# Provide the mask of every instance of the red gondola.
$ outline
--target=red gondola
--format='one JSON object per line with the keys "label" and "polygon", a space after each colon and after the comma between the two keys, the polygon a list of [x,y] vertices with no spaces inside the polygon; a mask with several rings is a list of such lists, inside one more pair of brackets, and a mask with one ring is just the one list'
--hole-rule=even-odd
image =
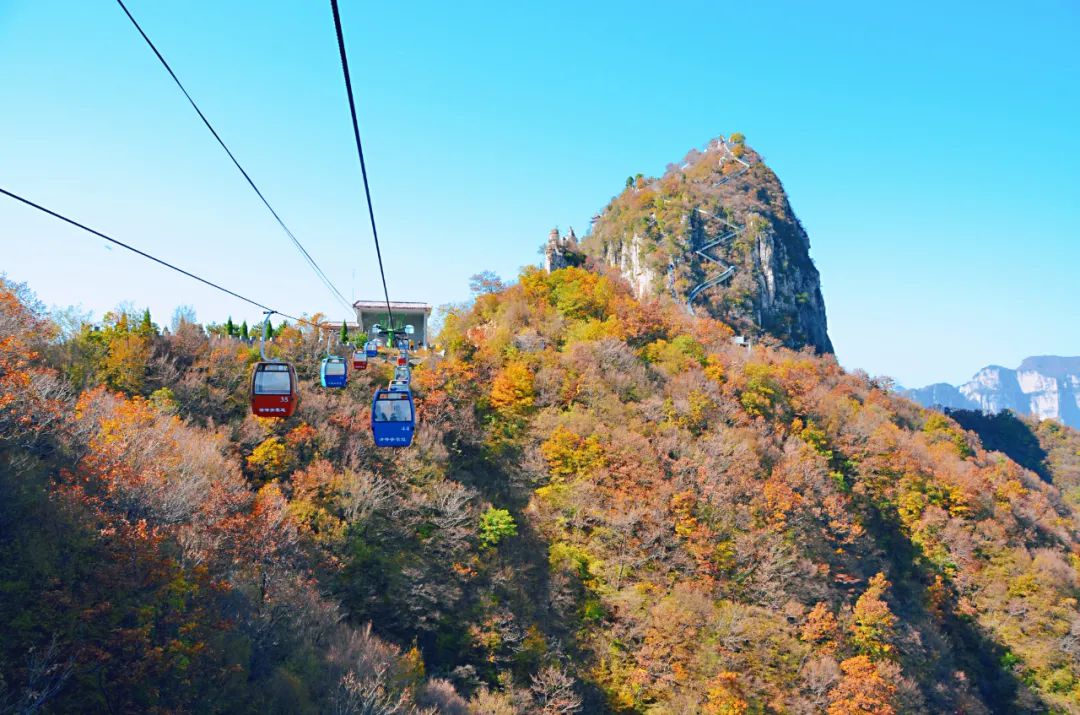
{"label": "red gondola", "polygon": [[265,361],[256,364],[253,372],[251,386],[251,408],[254,415],[261,417],[276,417],[287,418],[294,413],[298,401],[296,373],[292,365],[284,362]]}
{"label": "red gondola", "polygon": [[264,320],[262,340],[260,344],[261,361],[254,366],[250,387],[250,401],[252,413],[257,416],[287,418],[293,414],[299,401],[297,389],[298,382],[295,370],[292,365],[283,361],[268,359],[265,354],[265,345],[271,312],[267,312]]}
{"label": "red gondola", "polygon": [[353,351],[352,360],[352,366],[354,370],[364,370],[367,368],[368,360],[366,351],[362,350]]}

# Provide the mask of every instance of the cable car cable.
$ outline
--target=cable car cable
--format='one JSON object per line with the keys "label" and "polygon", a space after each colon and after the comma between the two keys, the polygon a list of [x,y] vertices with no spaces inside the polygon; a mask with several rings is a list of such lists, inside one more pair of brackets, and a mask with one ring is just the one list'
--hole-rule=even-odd
{"label": "cable car cable", "polygon": [[0,193],[89,233],[202,283],[206,285],[259,308],[264,311],[268,311],[298,322],[320,328],[319,324],[281,312],[177,266],[94,229],[77,221],[0,187]]}
{"label": "cable car cable", "polygon": [[365,161],[359,129],[351,80],[338,4],[337,0],[331,0],[331,4],[340,56],[352,122],[355,141],[357,148],[361,167],[364,187],[377,257],[388,313],[390,329],[394,330],[394,324],[392,311],[383,264]]}
{"label": "cable car cable", "polygon": [[283,230],[310,265],[316,274],[337,300],[349,309],[353,309],[352,305],[326,275],[272,206],[209,121],[161,53],[134,17],[122,0],[117,0],[118,4],[184,95],[201,120],[266,207]]}

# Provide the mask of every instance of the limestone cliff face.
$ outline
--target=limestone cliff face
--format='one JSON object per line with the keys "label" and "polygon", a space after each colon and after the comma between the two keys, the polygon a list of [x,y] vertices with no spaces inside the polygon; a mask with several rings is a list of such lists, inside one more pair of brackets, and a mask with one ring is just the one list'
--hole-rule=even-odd
{"label": "limestone cliff face", "polygon": [[635,178],[594,220],[592,230],[580,246],[593,259],[616,267],[634,287],[639,297],[667,295],[685,304],[689,310],[723,320],[748,337],[770,337],[792,348],[810,346],[820,352],[832,352],[818,272],[809,255],[809,238],[793,212],[777,176],[737,136],[730,140],[721,138],[710,143],[704,151],[692,150],[679,166],[672,165],[661,179]]}
{"label": "limestone cliff face", "polygon": [[645,260],[645,237],[640,234],[634,234],[628,242],[608,245],[603,257],[604,261],[610,265],[617,266],[622,274],[633,287],[638,297],[646,296],[657,285],[658,277],[657,271]]}
{"label": "limestone cliff face", "polygon": [[1031,415],[1044,419],[1056,419],[1071,427],[1080,428],[1080,357],[1039,356],[1026,358],[1016,370],[994,365],[983,368],[968,382],[958,387],[942,384],[903,392],[906,396],[924,405],[981,410],[985,412],[995,413],[1007,409],[1021,415]]}

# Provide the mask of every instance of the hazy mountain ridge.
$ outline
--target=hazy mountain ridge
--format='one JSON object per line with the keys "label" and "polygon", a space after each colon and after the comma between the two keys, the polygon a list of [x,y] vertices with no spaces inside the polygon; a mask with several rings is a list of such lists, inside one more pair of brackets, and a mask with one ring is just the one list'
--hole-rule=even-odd
{"label": "hazy mountain ridge", "polygon": [[1012,369],[997,365],[988,366],[978,371],[970,381],[958,387],[942,382],[922,388],[900,390],[902,394],[924,406],[979,410],[990,413],[1009,410],[1021,415],[1029,415],[1044,419],[1056,419],[1071,427],[1080,428],[1080,357],[1035,356],[1024,359],[1018,368]]}

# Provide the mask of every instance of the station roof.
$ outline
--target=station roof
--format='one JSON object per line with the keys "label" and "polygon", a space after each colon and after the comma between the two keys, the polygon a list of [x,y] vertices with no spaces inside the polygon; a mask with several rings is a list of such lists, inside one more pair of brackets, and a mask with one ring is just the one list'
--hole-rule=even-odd
{"label": "station roof", "polygon": [[[419,313],[417,312],[430,313],[433,307],[429,303],[408,301],[390,301],[390,308],[405,313]],[[370,311],[385,311],[387,306],[386,300],[358,300],[352,304],[355,309],[367,312]]]}

